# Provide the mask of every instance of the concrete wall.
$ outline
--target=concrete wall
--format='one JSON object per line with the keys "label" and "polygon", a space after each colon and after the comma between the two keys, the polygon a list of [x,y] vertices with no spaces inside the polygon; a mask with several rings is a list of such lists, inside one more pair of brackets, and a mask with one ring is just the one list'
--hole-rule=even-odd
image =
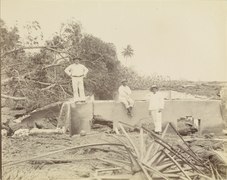
{"label": "concrete wall", "polygon": [[71,135],[78,134],[83,130],[87,132],[90,132],[90,121],[93,117],[93,104],[90,102],[86,103],[72,103],[70,104],[71,112],[71,118],[70,125],[69,130],[70,128],[70,133]]}
{"label": "concrete wall", "polygon": [[[170,99],[181,100],[203,100],[208,98],[206,96],[202,96],[194,95],[182,92],[179,92],[170,90],[166,90],[162,91],[163,90],[159,91],[165,99],[172,100]],[[147,94],[151,91],[147,90],[132,90],[132,94],[131,95],[132,99],[137,100],[147,100]]]}
{"label": "concrete wall", "polygon": [[[115,126],[118,121],[122,121],[134,125],[146,121],[152,122],[152,119],[148,115],[148,101],[136,101],[133,111],[133,117],[128,117],[126,110],[122,104],[116,101],[93,101],[95,102],[81,103],[73,103],[68,102],[70,109],[70,113],[71,115],[69,120],[62,120],[62,123],[71,128],[71,135],[79,133],[82,129],[88,132],[90,131],[90,127],[89,122],[92,119],[93,115],[100,115],[104,118],[114,122]],[[163,127],[167,122],[171,122],[176,125],[177,121],[180,117],[191,116],[198,119],[201,119],[201,128],[203,132],[220,132],[224,127],[223,119],[221,114],[220,107],[220,101],[216,100],[165,100],[165,108],[163,112]],[[30,117],[24,120],[23,123],[25,123],[33,125],[34,121],[38,121],[38,119],[46,117],[53,116],[52,113],[59,114],[61,104],[57,104],[49,108],[45,108],[43,111],[33,112]]]}
{"label": "concrete wall", "polygon": [[80,103],[78,102],[76,103],[72,101],[67,101],[65,102],[64,102],[61,108],[61,109],[58,120],[58,127],[61,128],[62,128],[64,125],[66,129],[69,129],[70,135],[78,134],[82,131],[80,130],[86,130],[84,131],[89,132],[91,128],[90,125],[90,121],[93,117],[93,104],[92,102],[84,103]]}
{"label": "concrete wall", "polygon": [[[167,122],[171,122],[176,125],[177,121],[180,117],[191,116],[198,119],[201,119],[201,130],[204,132],[218,132],[223,129],[223,120],[221,115],[220,106],[220,101],[214,100],[199,100],[201,101],[195,100],[166,100],[165,103],[165,108],[163,112],[163,124],[166,124]],[[122,104],[118,102],[112,101],[94,101],[94,115],[100,115],[104,118],[114,121],[114,125],[116,125],[116,122],[121,121],[134,125],[142,121],[152,121],[148,115],[148,101],[136,101],[133,111],[133,117],[128,116],[126,110]]]}
{"label": "concrete wall", "polygon": [[201,130],[204,132],[218,132],[223,129],[224,126],[220,108],[220,101],[216,100],[205,100],[201,101],[187,100],[178,100],[174,101],[166,101],[165,106],[165,108],[163,112],[163,117],[164,121],[169,121],[174,123],[175,124],[177,123],[177,119],[181,117],[190,116],[191,116],[197,119],[201,119]]}

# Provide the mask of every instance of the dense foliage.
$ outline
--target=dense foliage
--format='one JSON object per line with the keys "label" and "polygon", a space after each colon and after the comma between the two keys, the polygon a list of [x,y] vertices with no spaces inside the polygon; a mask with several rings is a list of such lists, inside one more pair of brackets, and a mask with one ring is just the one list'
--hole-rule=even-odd
{"label": "dense foliage", "polygon": [[121,65],[118,59],[116,49],[114,44],[105,42],[100,39],[89,34],[82,33],[80,24],[74,21],[62,25],[60,31],[54,35],[52,39],[46,41],[43,46],[39,46],[39,41],[43,38],[40,26],[38,22],[33,22],[29,25],[25,26],[28,33],[27,39],[20,37],[17,27],[8,28],[1,19],[0,24],[1,66],[2,106],[7,106],[15,108],[24,108],[28,111],[41,107],[50,103],[66,99],[72,97],[71,79],[64,73],[64,69],[71,64],[69,56],[81,57],[83,59],[82,64],[89,68],[89,72],[87,78],[85,78],[85,85],[86,95],[94,95],[96,99],[113,99],[122,79],[127,78],[129,82],[129,86],[133,89],[145,89],[149,88],[151,84],[155,83],[161,86],[170,88],[173,83],[170,79],[159,76],[145,77],[139,76],[136,72],[129,68]]}
{"label": "dense foliage", "polygon": [[[111,99],[114,91],[117,89],[119,80],[118,72],[119,62],[117,59],[116,50],[113,44],[104,42],[101,40],[91,35],[86,34],[82,34],[80,24],[73,22],[62,26],[60,33],[55,35],[52,39],[46,42],[44,47],[35,46],[41,50],[37,52],[25,52],[25,49],[36,48],[31,46],[37,43],[36,39],[30,38],[29,46],[22,45],[20,42],[20,37],[16,27],[9,30],[5,25],[3,21],[1,21],[1,39],[2,87],[2,93],[10,96],[6,102],[8,105],[16,107],[21,106],[25,107],[29,110],[31,110],[49,103],[72,97],[71,79],[64,73],[64,69],[71,63],[69,57],[71,56],[80,57],[83,59],[82,63],[89,68],[89,72],[88,76],[85,80],[86,95],[94,94],[99,99]],[[14,99],[18,97],[24,97],[24,100],[18,99]]]}

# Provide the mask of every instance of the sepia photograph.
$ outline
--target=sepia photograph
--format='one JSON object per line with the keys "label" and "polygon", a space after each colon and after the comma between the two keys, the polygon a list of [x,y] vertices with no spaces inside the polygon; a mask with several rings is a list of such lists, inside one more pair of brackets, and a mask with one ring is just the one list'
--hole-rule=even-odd
{"label": "sepia photograph", "polygon": [[1,75],[1,165],[0,180],[227,180],[227,1],[223,0],[0,0],[0,41]]}

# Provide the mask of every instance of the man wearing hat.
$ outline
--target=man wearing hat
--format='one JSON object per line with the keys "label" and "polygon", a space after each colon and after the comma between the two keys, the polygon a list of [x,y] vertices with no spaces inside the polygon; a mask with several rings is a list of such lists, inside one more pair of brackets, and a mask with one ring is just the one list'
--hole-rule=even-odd
{"label": "man wearing hat", "polygon": [[118,91],[119,95],[119,101],[123,103],[125,106],[127,110],[128,115],[132,116],[132,110],[134,103],[134,102],[130,96],[131,94],[131,90],[127,85],[127,81],[125,78],[124,81],[123,79],[121,83],[123,84],[119,87]]}
{"label": "man wearing hat", "polygon": [[149,98],[149,114],[152,118],[154,122],[155,128],[155,133],[157,134],[161,134],[162,130],[162,111],[164,108],[164,97],[158,92],[158,88],[157,85],[153,85],[150,89],[151,92],[150,92],[148,96]]}
{"label": "man wearing hat", "polygon": [[83,78],[87,76],[88,70],[84,65],[80,64],[80,62],[81,58],[77,57],[76,58],[72,58],[74,62],[74,63],[70,65],[65,69],[65,73],[72,78],[72,83],[74,98],[75,101],[85,101],[84,85]]}

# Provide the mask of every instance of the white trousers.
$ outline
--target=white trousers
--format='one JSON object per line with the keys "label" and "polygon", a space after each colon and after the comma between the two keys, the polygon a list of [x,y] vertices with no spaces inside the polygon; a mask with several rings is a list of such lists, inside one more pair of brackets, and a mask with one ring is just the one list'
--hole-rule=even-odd
{"label": "white trousers", "polygon": [[133,107],[134,103],[134,102],[131,98],[127,97],[129,98],[120,97],[122,98],[119,98],[119,101],[125,105],[126,109],[130,108],[128,107]]}
{"label": "white trousers", "polygon": [[155,132],[162,132],[162,112],[160,112],[157,110],[150,110],[152,118],[154,122],[155,128]]}
{"label": "white trousers", "polygon": [[72,77],[72,83],[73,91],[74,99],[77,100],[85,100],[84,86],[83,77]]}

